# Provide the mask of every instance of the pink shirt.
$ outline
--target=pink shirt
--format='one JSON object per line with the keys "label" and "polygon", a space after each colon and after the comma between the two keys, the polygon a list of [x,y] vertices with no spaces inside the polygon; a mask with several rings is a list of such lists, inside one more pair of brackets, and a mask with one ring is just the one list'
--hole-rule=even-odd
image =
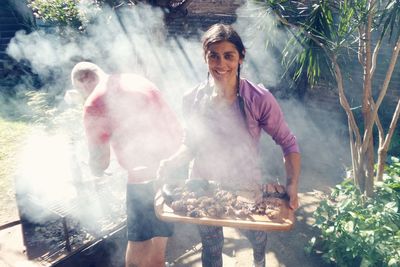
{"label": "pink shirt", "polygon": [[[91,158],[100,162],[108,162],[110,146],[112,148],[120,165],[128,171],[128,183],[136,183],[155,178],[156,171],[159,165],[159,161],[167,157],[177,150],[182,138],[182,131],[176,116],[164,100],[155,85],[143,77],[135,74],[121,74],[117,75],[111,75],[107,81],[98,85],[86,101],[84,107],[84,121]],[[153,177],[139,175],[133,169],[139,166],[146,166]]]}

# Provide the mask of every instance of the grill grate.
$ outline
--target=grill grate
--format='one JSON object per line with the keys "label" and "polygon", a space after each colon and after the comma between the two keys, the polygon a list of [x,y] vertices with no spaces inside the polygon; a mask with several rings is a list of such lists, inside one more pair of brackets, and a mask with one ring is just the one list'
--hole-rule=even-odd
{"label": "grill grate", "polygon": [[[21,217],[21,221],[24,235],[24,242],[27,249],[28,258],[48,262],[52,262],[57,261],[74,254],[102,240],[112,233],[126,225],[125,204],[125,195],[111,189],[112,187],[107,184],[102,184],[94,188],[86,190],[83,186],[77,196],[68,201],[64,200],[54,201],[50,203],[46,203],[36,196],[32,194],[26,194],[24,197],[25,206],[34,206],[38,213],[48,214],[45,221],[37,222],[33,222],[28,219]],[[102,209],[102,212],[94,215],[88,214],[83,209],[91,211],[92,206],[93,204],[93,209]],[[92,223],[84,223],[82,219],[84,216],[86,220],[91,219]]]}

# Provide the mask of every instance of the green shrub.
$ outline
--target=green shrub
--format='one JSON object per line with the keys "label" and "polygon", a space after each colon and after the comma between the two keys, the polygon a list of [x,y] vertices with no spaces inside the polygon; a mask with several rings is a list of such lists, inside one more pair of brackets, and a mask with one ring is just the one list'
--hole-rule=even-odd
{"label": "green shrub", "polygon": [[28,6],[33,10],[35,17],[42,19],[46,21],[55,23],[61,26],[79,26],[81,23],[81,17],[75,0],[30,0]]}
{"label": "green shrub", "polygon": [[[43,20],[43,21],[52,23],[59,26],[71,26],[74,28],[82,30],[85,27],[82,25],[89,23],[90,17],[95,15],[103,6],[108,6],[114,9],[126,6],[131,6],[136,5],[138,1],[134,0],[59,0],[29,0],[28,5],[32,10],[36,18]],[[93,13],[90,16],[89,13]]]}
{"label": "green shrub", "polygon": [[336,186],[328,199],[322,201],[316,211],[315,216],[316,221],[314,226],[320,230],[320,235],[311,239],[310,244],[307,248],[308,252],[320,252],[325,260],[338,266],[364,266],[400,266],[400,215],[399,211],[400,201],[400,166],[399,159],[393,158],[382,183],[377,181],[373,198],[366,198],[362,196],[351,180],[347,180]]}

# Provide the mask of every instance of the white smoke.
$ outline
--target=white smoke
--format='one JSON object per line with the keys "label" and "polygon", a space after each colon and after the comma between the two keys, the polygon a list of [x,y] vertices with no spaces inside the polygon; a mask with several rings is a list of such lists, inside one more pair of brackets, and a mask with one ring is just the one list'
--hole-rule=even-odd
{"label": "white smoke", "polygon": [[[176,35],[168,36],[164,21],[164,14],[161,9],[139,4],[133,8],[121,10],[117,13],[112,9],[96,10],[92,13],[96,15],[95,23],[88,25],[84,34],[64,28],[62,36],[41,29],[32,33],[19,32],[12,40],[7,50],[9,55],[19,61],[28,61],[34,73],[47,78],[43,88],[47,90],[61,90],[61,94],[71,88],[69,78],[70,72],[75,63],[82,60],[90,60],[109,72],[133,72],[145,75],[159,87],[175,111],[180,114],[181,100],[183,93],[208,77],[200,41],[196,38],[188,39]],[[21,161],[23,173],[20,177],[25,177],[28,182],[24,185],[32,185],[33,190],[50,199],[54,197],[72,197],[75,193],[67,185],[75,175],[69,171],[67,138],[54,137],[59,144],[55,144],[53,138],[44,136],[28,140],[32,145],[27,147]],[[251,15],[254,8],[247,6],[238,10],[238,18],[234,25],[241,35],[247,49],[242,75],[258,83],[262,83],[268,88],[279,84],[282,73],[279,60],[280,56],[273,50],[266,50],[265,43],[269,40],[279,47],[288,37],[285,32],[273,27],[266,31],[265,25],[273,25],[274,17],[255,17]],[[309,164],[315,164],[314,157],[317,152],[326,152],[317,158],[328,162],[340,156],[346,143],[336,137],[330,129],[321,127],[319,122],[313,121],[307,109],[299,103],[280,100],[290,127],[298,138],[304,157],[309,159]],[[280,150],[266,136],[267,144],[263,148],[267,175],[284,177]],[[334,128],[342,124],[338,118],[332,117],[329,121],[330,127]],[[81,141],[79,149],[86,156],[85,144]],[[86,14],[90,17],[91,11],[85,9]],[[65,188],[61,195],[58,188]],[[326,140],[326,136],[333,137]]]}

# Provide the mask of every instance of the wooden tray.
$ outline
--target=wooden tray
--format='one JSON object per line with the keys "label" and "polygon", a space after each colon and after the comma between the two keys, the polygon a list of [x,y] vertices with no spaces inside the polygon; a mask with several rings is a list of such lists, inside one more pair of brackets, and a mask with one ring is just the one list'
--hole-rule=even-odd
{"label": "wooden tray", "polygon": [[293,228],[295,220],[294,211],[289,208],[287,200],[282,208],[281,213],[274,220],[265,215],[256,215],[258,214],[251,215],[245,218],[231,217],[223,217],[219,218],[209,217],[202,217],[198,218],[186,216],[180,214],[174,213],[172,209],[166,204],[161,192],[162,191],[158,191],[155,197],[154,205],[156,214],[160,220],[171,222],[179,222],[204,225],[223,226],[245,229],[265,231],[288,231]]}

